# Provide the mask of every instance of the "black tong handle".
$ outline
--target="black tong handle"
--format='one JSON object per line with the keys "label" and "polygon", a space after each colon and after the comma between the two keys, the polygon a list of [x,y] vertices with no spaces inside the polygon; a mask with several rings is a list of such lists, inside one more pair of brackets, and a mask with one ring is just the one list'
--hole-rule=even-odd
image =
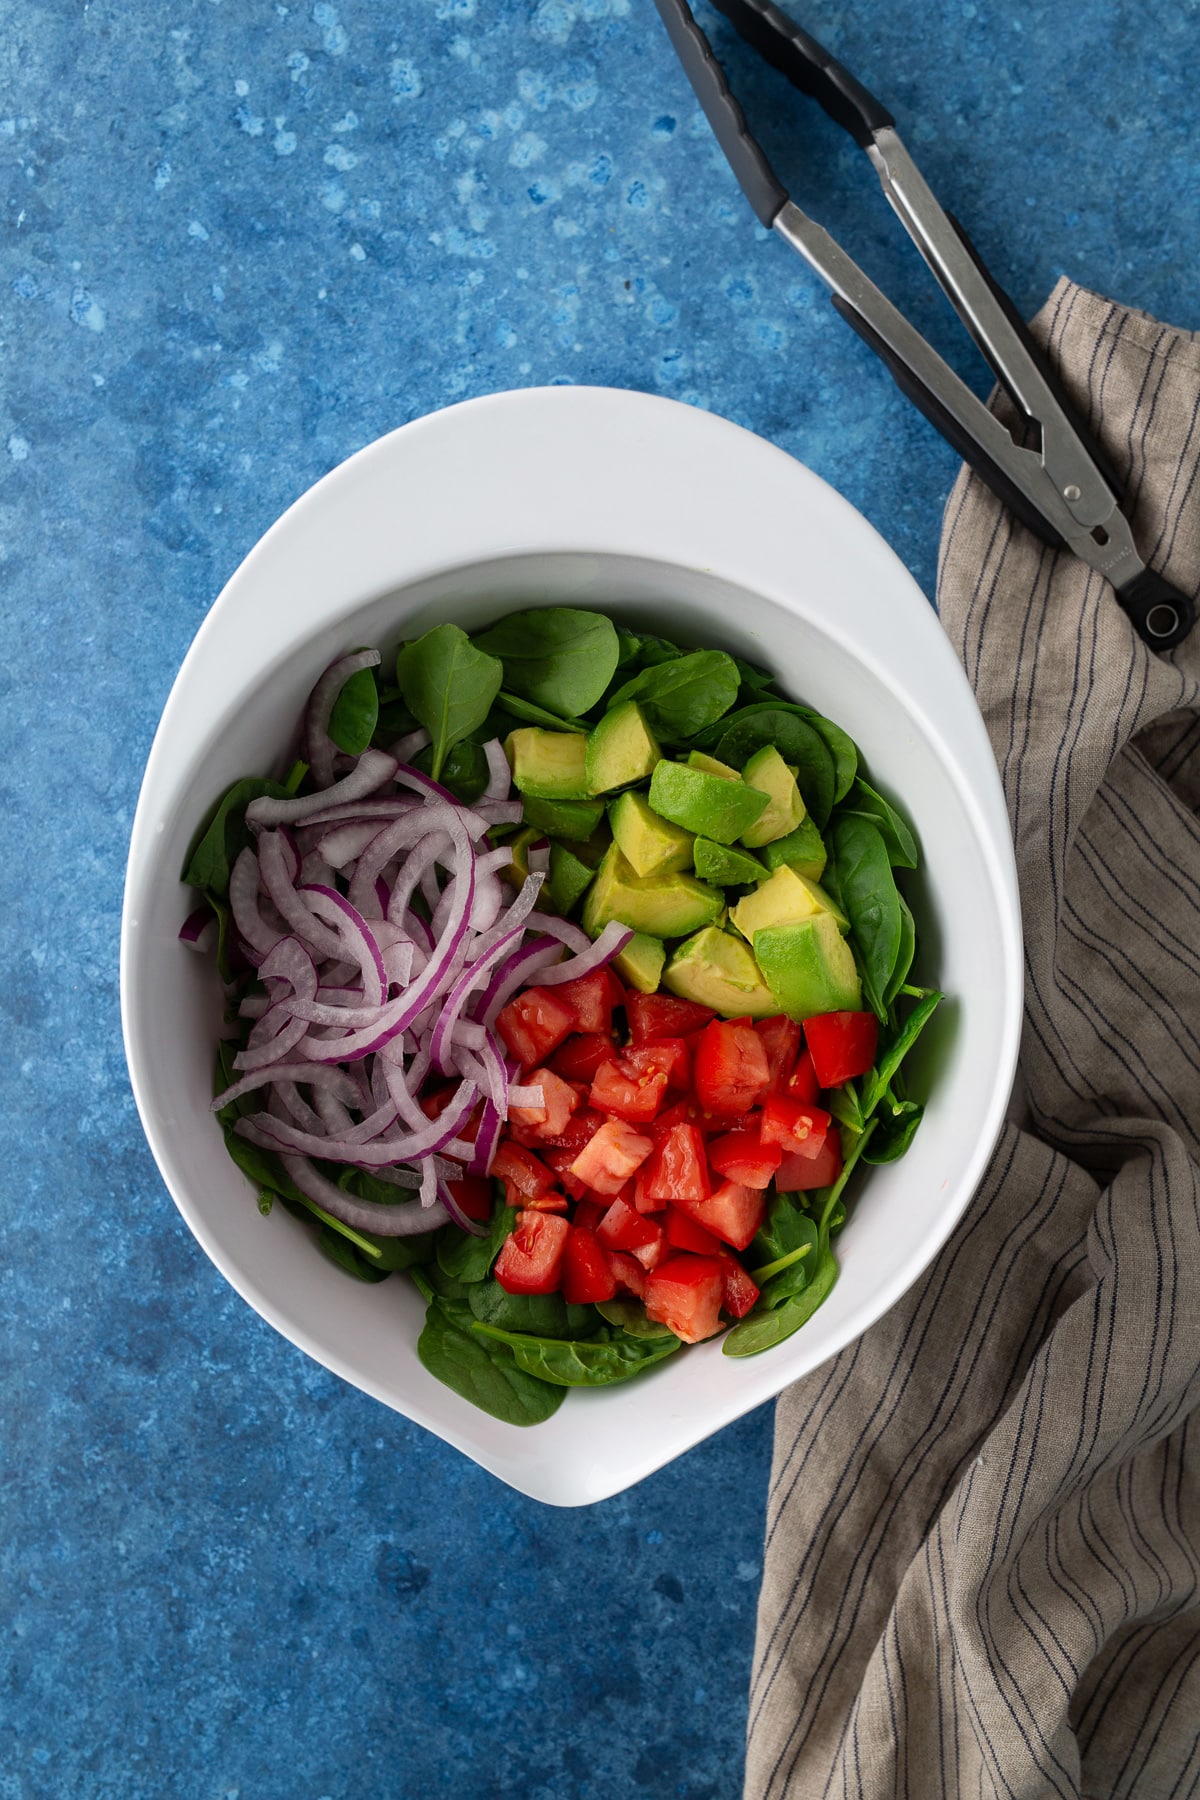
{"label": "black tong handle", "polygon": [[877,130],[894,127],[894,118],[875,96],[813,38],[769,0],[712,0],[712,4],[759,55],[800,91],[817,102],[830,118],[865,148]]}

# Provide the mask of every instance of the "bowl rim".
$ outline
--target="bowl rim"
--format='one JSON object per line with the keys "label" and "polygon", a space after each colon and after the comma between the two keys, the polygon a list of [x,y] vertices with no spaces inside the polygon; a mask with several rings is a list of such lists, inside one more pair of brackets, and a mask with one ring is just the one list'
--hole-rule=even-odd
{"label": "bowl rim", "polygon": [[[137,1018],[139,900],[152,876],[162,809],[180,780],[177,729],[189,727],[189,691],[258,584],[260,569],[295,541],[321,535],[323,516],[387,474],[417,467],[449,442],[508,435],[525,445],[548,481],[569,485],[561,441],[627,435],[637,452],[611,475],[605,494],[589,497],[574,486],[569,505],[555,506],[545,488],[524,503],[510,471],[494,472],[485,521],[465,558],[460,544],[446,544],[444,560],[406,562],[400,544],[368,593],[348,587],[326,612],[288,631],[281,657],[380,596],[459,569],[535,555],[628,556],[677,568],[698,566],[673,554],[652,555],[655,522],[624,523],[613,493],[629,493],[657,458],[685,458],[692,491],[675,481],[669,537],[677,542],[679,523],[702,508],[705,485],[715,480],[747,507],[790,491],[816,508],[856,555],[885,575],[892,597],[936,665],[941,701],[935,717],[910,686],[904,701],[956,785],[996,890],[1004,971],[1002,1040],[998,1047],[996,1086],[979,1139],[949,1207],[889,1278],[866,1293],[818,1357],[773,1378],[761,1357],[748,1362],[744,1404],[721,1410],[709,1425],[625,1471],[604,1493],[619,1492],[822,1363],[870,1328],[932,1263],[966,1209],[999,1135],[1016,1071],[1023,1006],[1020,907],[1007,811],[988,736],[965,675],[925,596],[893,551],[848,501],[788,454],[731,422],[666,398],[621,389],[561,386],[514,390],[468,400],[407,423],[364,447],[312,485],[270,526],[231,575],[199,627],[168,696],[149,754],[131,833],[121,926],[120,989],[123,1034],[133,1093],[160,1174],[194,1237],[235,1290],[285,1337],[343,1378],[436,1433],[521,1491],[558,1504],[581,1504],[604,1496],[594,1486],[575,1494],[570,1480],[545,1481],[528,1468],[529,1458],[490,1458],[422,1406],[404,1407],[321,1347],[312,1329],[281,1310],[219,1243],[183,1179],[174,1177],[171,1152],[154,1116]],[[761,585],[738,572],[738,531],[727,520],[715,533],[723,554],[702,566],[744,588]],[[874,659],[855,636],[831,620],[822,627],[855,661],[870,667]],[[227,709],[271,674],[257,664],[227,701]],[[785,533],[765,551],[772,566],[787,553]]]}

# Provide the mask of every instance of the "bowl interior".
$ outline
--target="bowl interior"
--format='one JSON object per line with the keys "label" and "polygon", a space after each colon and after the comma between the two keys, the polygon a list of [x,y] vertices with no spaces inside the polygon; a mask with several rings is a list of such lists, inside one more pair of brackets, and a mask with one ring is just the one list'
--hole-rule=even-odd
{"label": "bowl interior", "polygon": [[[158,792],[144,852],[131,860],[126,922],[125,1003],[130,1062],[147,1132],[170,1190],[202,1245],[245,1298],[300,1347],[380,1400],[433,1430],[512,1483],[547,1500],[573,1504],[615,1492],[771,1395],[857,1334],[907,1286],[940,1244],[964,1201],[963,1172],[977,1166],[980,1138],[995,1133],[997,1085],[1007,1091],[1012,1034],[1011,901],[989,823],[961,766],[868,640],[849,646],[815,615],[701,569],[638,555],[557,552],[490,557],[361,600],[267,661],[250,692],[235,681],[224,697],[207,690],[190,745]],[[506,1426],[474,1409],[428,1376],[415,1355],[424,1304],[403,1277],[364,1289],[317,1254],[304,1226],[280,1209],[263,1219],[247,1182],[229,1161],[208,1109],[220,1001],[214,967],[177,943],[190,898],[177,879],[194,829],[212,800],[236,777],[284,766],[298,716],[315,677],[334,655],[365,643],[389,648],[449,617],[469,630],[515,607],[554,603],[598,608],[621,622],[691,644],[726,648],[773,670],[790,696],[815,706],[846,728],[859,745],[874,783],[905,810],[923,847],[924,869],[908,886],[922,947],[915,978],[936,981],[950,996],[914,1059],[916,1097],[929,1099],[925,1124],[902,1163],[872,1169],[839,1242],[841,1277],[830,1298],[800,1334],[748,1362],[722,1356],[719,1341],[693,1348],[627,1387],[572,1393],[552,1420],[530,1432]]]}

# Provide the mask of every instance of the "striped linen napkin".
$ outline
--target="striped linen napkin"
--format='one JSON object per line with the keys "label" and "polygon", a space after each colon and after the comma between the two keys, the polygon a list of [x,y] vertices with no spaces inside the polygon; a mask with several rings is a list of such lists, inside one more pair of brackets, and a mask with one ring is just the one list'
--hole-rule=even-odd
{"label": "striped linen napkin", "polygon": [[[965,470],[948,501],[941,551],[939,612],[978,696],[1004,782],[1020,873],[1026,948],[1025,1024],[1017,1096],[981,1189],[931,1270],[868,1334],[779,1399],[748,1732],[747,1797],[955,1800],[960,1796],[1165,1800],[1200,1795],[1200,629],[1166,657],[1147,651],[1100,578],[1074,559],[1047,551]],[[1063,280],[1033,326],[1126,481],[1137,541],[1153,565],[1189,594],[1200,588],[1200,336],[1168,328]]]}

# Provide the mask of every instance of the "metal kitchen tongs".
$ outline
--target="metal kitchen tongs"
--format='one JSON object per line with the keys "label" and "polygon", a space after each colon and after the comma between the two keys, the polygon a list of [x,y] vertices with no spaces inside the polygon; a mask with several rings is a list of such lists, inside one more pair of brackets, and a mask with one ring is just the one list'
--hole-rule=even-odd
{"label": "metal kitchen tongs", "polygon": [[1120,603],[1147,644],[1161,650],[1181,642],[1194,623],[1194,604],[1143,563],[1119,503],[1120,483],[1007,296],[994,281],[960,224],[939,205],[902,142],[889,112],[843,67],[769,0],[712,0],[719,11],[763,58],[849,132],[873,163],[886,196],[1015,406],[1040,433],[1039,445],[1021,445],[825,230],[792,202],[753,135],[703,32],[685,0],[655,0],[667,31],[725,155],[762,224],[779,232],[831,289],[834,307],[883,360],[900,388],[1021,521],[1053,548],[1067,548],[1111,581]]}

